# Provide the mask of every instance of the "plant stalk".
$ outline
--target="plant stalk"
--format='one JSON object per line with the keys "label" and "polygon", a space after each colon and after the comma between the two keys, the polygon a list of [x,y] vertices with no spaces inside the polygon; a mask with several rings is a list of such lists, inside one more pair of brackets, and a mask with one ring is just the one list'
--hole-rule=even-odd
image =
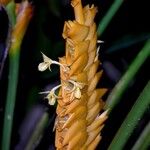
{"label": "plant stalk", "polygon": [[8,87],[6,103],[5,110],[3,131],[2,144],[2,150],[9,150],[10,146],[10,141],[11,137],[12,127],[13,117],[15,104],[17,88],[18,80],[19,64],[19,58],[20,54],[19,52],[14,55],[10,55],[9,58],[10,56],[9,63],[9,72]]}

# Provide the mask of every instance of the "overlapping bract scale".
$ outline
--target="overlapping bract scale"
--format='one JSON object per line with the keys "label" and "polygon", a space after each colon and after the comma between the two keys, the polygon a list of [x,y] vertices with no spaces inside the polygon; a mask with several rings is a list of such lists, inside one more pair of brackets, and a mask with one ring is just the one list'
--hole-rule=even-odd
{"label": "overlapping bract scale", "polygon": [[[97,89],[97,85],[102,75],[102,70],[98,71],[98,68],[101,62],[97,58],[97,40],[96,25],[94,21],[94,18],[97,12],[97,8],[93,6],[95,5],[90,6],[88,5],[83,8],[80,0],[72,0],[71,5],[73,6],[75,15],[75,21],[66,21],[64,25],[63,37],[66,41],[66,55],[59,59],[61,64],[63,64],[70,68],[66,72],[60,67],[60,75],[62,86],[59,93],[59,97],[63,97],[58,100],[57,112],[57,116],[55,125],[56,129],[55,145],[58,150],[94,150],[101,139],[100,132],[104,126],[104,122],[107,118],[107,111],[101,112],[103,111],[104,103],[102,100],[102,96],[106,93],[107,89],[103,88]],[[71,85],[69,85],[71,81],[82,87],[71,91]],[[67,88],[63,86],[64,81],[68,82]],[[75,91],[78,96],[75,96]]]}

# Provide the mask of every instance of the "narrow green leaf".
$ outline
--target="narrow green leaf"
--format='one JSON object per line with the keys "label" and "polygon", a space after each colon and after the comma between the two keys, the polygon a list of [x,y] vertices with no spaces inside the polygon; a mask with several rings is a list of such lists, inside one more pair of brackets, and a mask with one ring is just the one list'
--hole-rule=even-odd
{"label": "narrow green leaf", "polygon": [[146,126],[138,139],[131,150],[147,150],[150,145],[150,121]]}
{"label": "narrow green leaf", "polygon": [[9,19],[10,23],[12,27],[15,25],[16,21],[15,8],[15,3],[16,2],[12,1],[9,3],[8,4],[6,7],[6,9]]}
{"label": "narrow green leaf", "polygon": [[106,101],[105,109],[108,109],[108,107],[110,111],[118,104],[120,99],[121,99],[121,97],[126,90],[133,79],[137,73],[140,68],[147,58],[149,58],[150,54],[150,40],[148,40],[142,49],[131,64],[128,69],[116,85],[113,89],[111,93],[109,95]]}
{"label": "narrow green leaf", "polygon": [[99,24],[97,31],[98,32],[98,36],[103,34],[103,33],[112,19],[120,7],[123,2],[123,0],[114,0],[113,4],[111,6],[104,17],[102,19]]}
{"label": "narrow green leaf", "polygon": [[137,44],[139,43],[147,40],[150,39],[150,34],[148,33],[141,33],[143,34],[135,35],[127,35],[121,38],[121,36],[116,42],[112,44],[112,46],[106,50],[106,53],[110,53],[118,51],[122,51],[124,49]]}
{"label": "narrow green leaf", "polygon": [[47,125],[49,120],[48,114],[49,113],[45,112],[39,121],[34,130],[25,149],[28,150],[34,149],[36,145],[37,145],[40,140]]}
{"label": "narrow green leaf", "polygon": [[15,104],[17,88],[18,80],[19,63],[19,61],[20,53],[16,53],[15,55],[11,55],[10,57],[9,68],[9,77],[7,95],[5,110],[4,121],[3,129],[2,144],[2,150],[9,150],[10,144],[11,135],[12,129],[13,117]]}
{"label": "narrow green leaf", "polygon": [[[9,74],[7,96],[5,109],[4,120],[3,128],[2,141],[2,150],[9,150],[10,144],[11,134],[12,130],[13,116],[15,104],[16,95],[18,80],[19,61],[20,54],[21,53],[17,53],[14,55],[9,55]],[[6,8],[8,16],[12,26],[14,26],[16,22],[15,9],[15,5],[14,1],[13,1],[9,3]]]}
{"label": "narrow green leaf", "polygon": [[138,122],[142,117],[147,108],[149,107],[150,103],[150,81],[149,81],[140,95],[137,100],[128,114],[126,118],[117,132],[115,136],[108,149],[109,150],[122,150],[128,139],[132,133]]}

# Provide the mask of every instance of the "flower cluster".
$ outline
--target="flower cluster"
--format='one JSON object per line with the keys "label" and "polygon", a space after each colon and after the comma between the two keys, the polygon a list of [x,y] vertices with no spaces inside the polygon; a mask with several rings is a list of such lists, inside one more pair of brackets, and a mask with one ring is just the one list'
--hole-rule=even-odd
{"label": "flower cluster", "polygon": [[[75,98],[80,99],[81,97],[81,89],[83,89],[84,85],[83,83],[76,82],[72,80],[67,80],[69,81],[63,81],[63,84],[61,84],[51,89],[50,91],[40,92],[40,94],[49,94],[46,97],[46,99],[48,99],[50,105],[54,105],[57,99],[58,99],[62,98],[60,97],[55,94],[57,89],[58,89],[62,86],[65,88],[63,89],[69,92],[67,93],[71,93],[70,100],[71,98],[71,100]],[[58,62],[51,59],[44,54],[42,53],[43,58],[43,62],[38,65],[38,70],[40,71],[44,71],[48,69],[51,71],[51,68],[50,68],[52,64],[54,64],[58,65],[63,68],[64,71],[66,71],[70,68],[64,66],[64,65]]]}

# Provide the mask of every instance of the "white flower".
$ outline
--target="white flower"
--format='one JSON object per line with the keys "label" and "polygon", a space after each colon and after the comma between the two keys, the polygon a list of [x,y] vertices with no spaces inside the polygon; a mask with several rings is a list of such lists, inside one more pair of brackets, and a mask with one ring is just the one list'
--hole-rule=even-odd
{"label": "white flower", "polygon": [[51,66],[53,64],[54,64],[58,65],[62,67],[64,71],[67,71],[69,68],[66,66],[65,66],[62,64],[58,62],[51,59],[41,52],[42,53],[43,61],[43,62],[38,65],[38,70],[41,71],[46,71],[44,70],[49,69],[51,71],[50,65]]}
{"label": "white flower", "polygon": [[71,94],[71,99],[74,97],[78,99],[80,99],[82,94],[81,93],[81,88],[82,90],[85,85],[84,83],[76,82],[72,80],[68,80],[69,83],[73,84],[73,87],[71,91],[69,92],[73,94]]}
{"label": "white flower", "polygon": [[56,97],[54,91],[50,91],[48,95],[46,97],[48,100],[49,105],[54,105],[56,101],[57,98]]}
{"label": "white flower", "polygon": [[74,96],[78,99],[82,98],[81,97],[81,91],[79,87],[77,87],[74,92]]}
{"label": "white flower", "polygon": [[50,65],[54,62],[44,54],[42,53],[43,58],[43,62],[38,65],[38,70],[40,71],[44,71],[49,68],[49,69],[51,72]]}
{"label": "white flower", "polygon": [[57,99],[62,98],[58,96],[55,94],[55,93],[57,89],[61,87],[61,84],[51,89],[50,91],[40,92],[40,94],[49,94],[44,98],[48,99],[49,106],[50,105],[54,105]]}

